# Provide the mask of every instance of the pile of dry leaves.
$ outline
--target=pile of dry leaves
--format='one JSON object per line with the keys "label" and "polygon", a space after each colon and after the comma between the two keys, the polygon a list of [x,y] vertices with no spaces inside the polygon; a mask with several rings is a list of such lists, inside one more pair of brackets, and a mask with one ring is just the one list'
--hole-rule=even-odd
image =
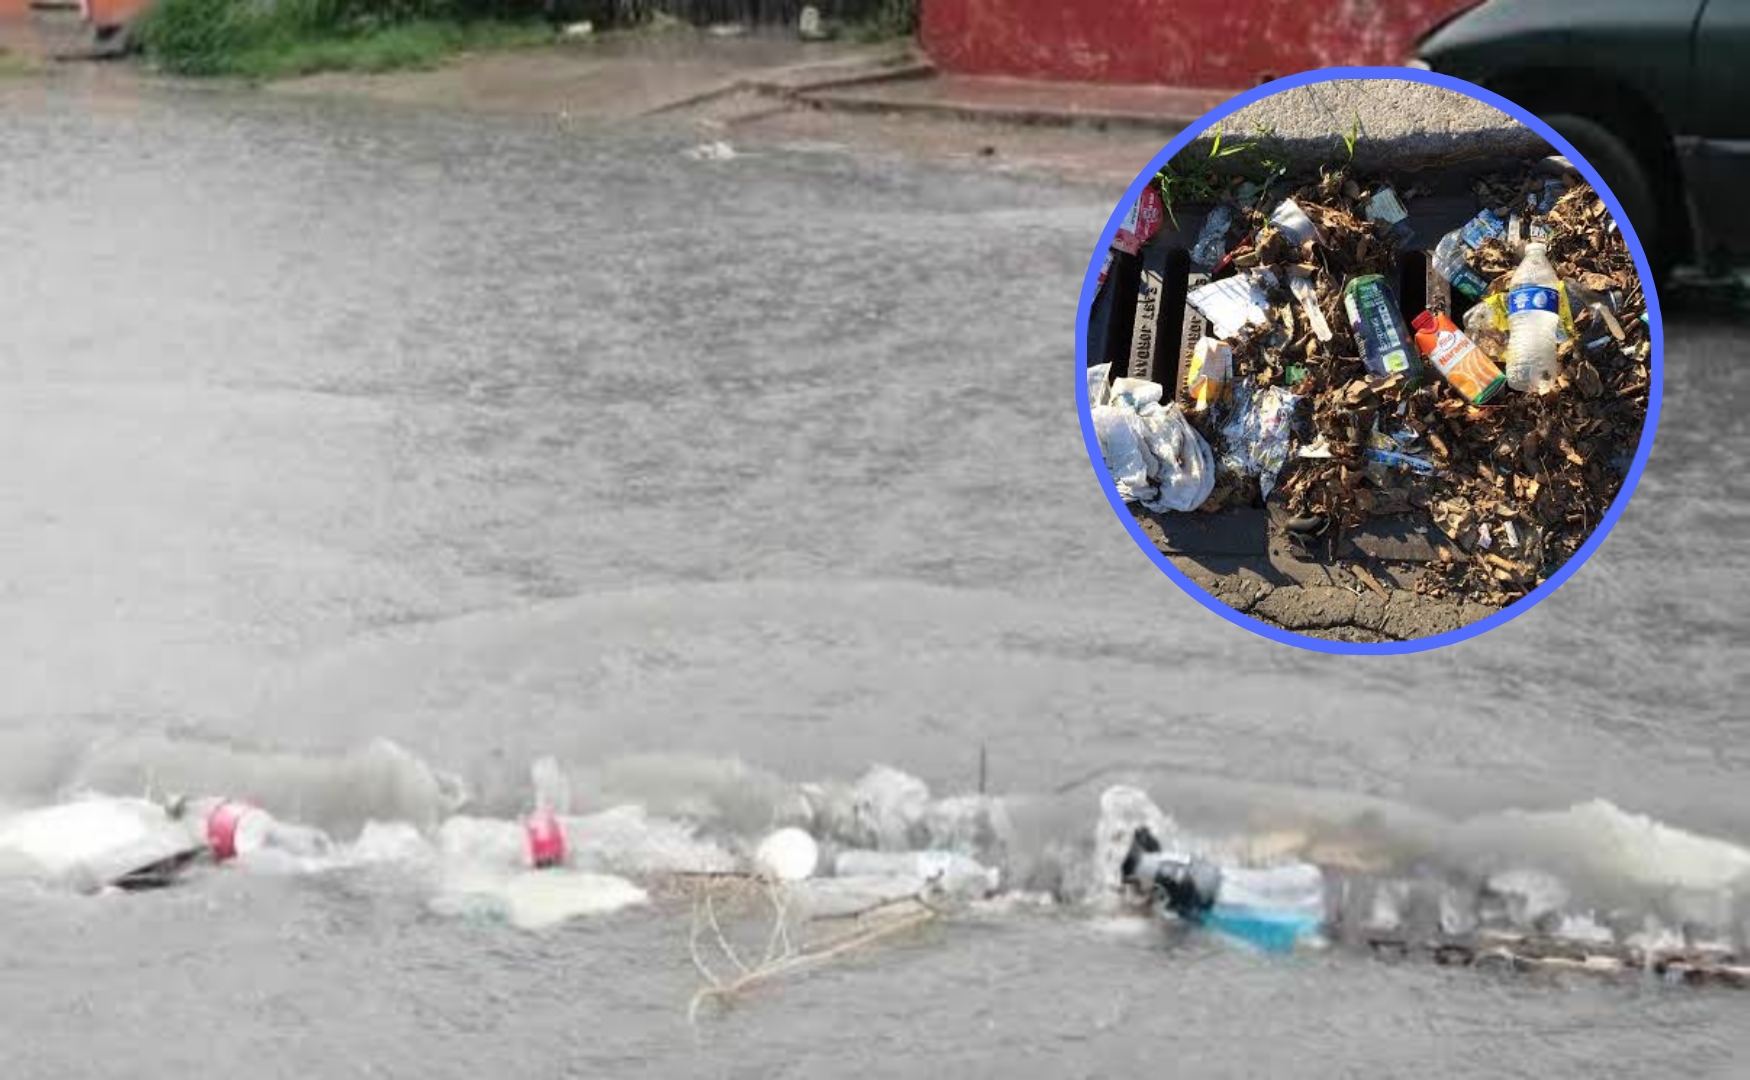
{"label": "pile of dry leaves", "polygon": [[[1343,310],[1341,287],[1350,276],[1377,272],[1396,282],[1398,254],[1384,224],[1367,220],[1364,190],[1355,182],[1329,176],[1292,196],[1318,228],[1322,240],[1298,246],[1269,226],[1231,258],[1234,268],[1269,267],[1283,283],[1296,266],[1311,274],[1331,340],[1321,341],[1285,287],[1270,290],[1271,326],[1255,327],[1234,340],[1234,377],[1286,388],[1301,397],[1294,444],[1322,456],[1290,456],[1272,494],[1291,514],[1326,525],[1313,545],[1333,556],[1344,534],[1379,514],[1415,514],[1452,541],[1419,588],[1432,595],[1460,594],[1504,605],[1526,594],[1564,564],[1596,529],[1621,486],[1644,429],[1650,385],[1650,348],[1640,281],[1627,246],[1598,194],[1575,176],[1547,214],[1524,216],[1546,229],[1549,260],[1568,285],[1577,335],[1560,346],[1561,377],[1555,390],[1540,396],[1505,390],[1484,407],[1472,406],[1429,367],[1419,385],[1369,376]],[[1548,178],[1529,169],[1522,177],[1478,183],[1479,208],[1527,207]],[[1489,240],[1470,255],[1471,266],[1491,282],[1489,294],[1505,291],[1518,260],[1508,238]],[[1384,466],[1364,458],[1369,446],[1394,448],[1432,463],[1432,476]],[[1257,483],[1224,476],[1204,510],[1250,499]],[[1193,421],[1213,446],[1221,446],[1219,414],[1197,414]],[[1485,351],[1504,368],[1502,342],[1480,341]],[[1455,293],[1457,323],[1469,305]]]}

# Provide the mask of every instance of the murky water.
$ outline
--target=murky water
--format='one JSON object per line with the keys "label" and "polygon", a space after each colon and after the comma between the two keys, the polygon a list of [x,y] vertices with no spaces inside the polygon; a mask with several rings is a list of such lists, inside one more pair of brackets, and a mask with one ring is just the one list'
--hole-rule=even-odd
{"label": "murky water", "polygon": [[[1673,318],[1663,430],[1638,497],[1600,553],[1553,599],[1489,636],[1428,656],[1362,660],[1305,654],[1253,638],[1183,598],[1133,547],[1098,493],[1072,412],[1074,305],[1090,247],[1117,193],[769,146],[724,163],[688,160],[685,139],[557,130],[539,123],[208,92],[126,95],[0,83],[0,555],[0,803],[39,803],[66,786],[274,785],[312,797],[309,816],[419,815],[421,796],[381,769],[323,761],[383,737],[466,779],[486,809],[514,809],[531,757],[554,753],[608,797],[656,799],[711,782],[727,801],[762,784],[731,761],[792,781],[850,776],[887,761],[948,792],[972,786],[984,743],[994,790],[1053,796],[1073,820],[1109,780],[1134,776],[1181,813],[1269,825],[1364,796],[1449,819],[1606,800],[1671,824],[1750,844],[1750,730],[1742,722],[1746,554],[1746,331],[1701,311]],[[290,878],[216,874],[159,895],[95,901],[10,893],[0,935],[0,1006],[10,1077],[640,1075],[1110,1075],[1142,1069],[1201,1075],[1736,1076],[1750,1047],[1740,995],[1541,983],[1329,955],[1267,960],[1207,941],[1176,945],[1067,914],[956,923],[762,995],[693,1031],[684,1016],[695,981],[678,917],[633,912],[539,936],[430,918],[417,889],[387,873]]]}

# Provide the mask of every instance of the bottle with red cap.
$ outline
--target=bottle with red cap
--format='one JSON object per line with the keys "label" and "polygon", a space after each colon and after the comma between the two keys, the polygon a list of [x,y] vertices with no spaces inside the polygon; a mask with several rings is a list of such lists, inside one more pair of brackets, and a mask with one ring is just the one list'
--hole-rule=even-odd
{"label": "bottle with red cap", "polygon": [[173,800],[170,809],[172,815],[183,820],[199,840],[205,843],[212,858],[217,862],[246,859],[268,853],[277,853],[298,858],[318,858],[331,854],[332,844],[327,834],[318,829],[279,820],[262,808],[244,800],[221,797]]}
{"label": "bottle with red cap", "polygon": [[569,812],[570,796],[567,780],[553,758],[540,758],[531,769],[535,795],[533,808],[520,822],[458,815],[445,820],[440,830],[440,843],[446,858],[461,866],[479,869],[551,869],[566,866],[574,855],[569,846],[564,815]]}

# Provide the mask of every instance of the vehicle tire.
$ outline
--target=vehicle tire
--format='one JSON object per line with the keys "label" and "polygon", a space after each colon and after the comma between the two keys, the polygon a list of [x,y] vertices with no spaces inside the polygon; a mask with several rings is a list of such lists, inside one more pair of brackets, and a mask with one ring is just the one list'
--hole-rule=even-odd
{"label": "vehicle tire", "polygon": [[1618,201],[1640,240],[1655,280],[1663,278],[1671,263],[1671,244],[1667,227],[1647,169],[1634,149],[1601,123],[1584,115],[1552,111],[1541,116],[1546,122],[1573,145],[1583,158],[1593,166]]}

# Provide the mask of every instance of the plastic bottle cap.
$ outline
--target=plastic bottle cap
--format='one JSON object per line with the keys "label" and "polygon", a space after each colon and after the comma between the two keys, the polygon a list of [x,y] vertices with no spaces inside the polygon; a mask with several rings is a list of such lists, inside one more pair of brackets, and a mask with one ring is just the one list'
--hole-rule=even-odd
{"label": "plastic bottle cap", "polygon": [[813,875],[819,863],[819,847],[811,835],[799,828],[789,827],[774,832],[762,841],[755,853],[755,862],[762,873],[778,881],[801,881]]}
{"label": "plastic bottle cap", "polygon": [[238,846],[239,826],[256,809],[246,803],[224,799],[209,814],[206,821],[206,838],[208,846],[216,861],[223,862],[235,858],[239,852]]}
{"label": "plastic bottle cap", "polygon": [[530,815],[525,823],[528,852],[531,864],[537,868],[549,868],[563,864],[566,857],[566,841],[563,828],[556,814],[551,809],[541,809]]}

